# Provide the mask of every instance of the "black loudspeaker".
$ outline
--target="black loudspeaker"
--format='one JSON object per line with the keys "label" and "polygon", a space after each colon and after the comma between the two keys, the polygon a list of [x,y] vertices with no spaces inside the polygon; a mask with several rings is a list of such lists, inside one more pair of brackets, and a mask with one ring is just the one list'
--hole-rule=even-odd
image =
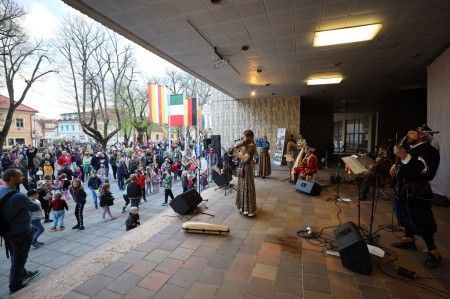
{"label": "black loudspeaker", "polygon": [[211,178],[214,182],[216,179],[219,175],[220,174],[213,169],[212,171]]}
{"label": "black loudspeaker", "polygon": [[353,271],[364,274],[370,275],[372,271],[372,265],[370,256],[366,242],[363,239],[355,223],[348,221],[333,231],[336,241],[341,260],[343,266]]}
{"label": "black loudspeaker", "polygon": [[314,196],[318,196],[321,192],[322,188],[319,184],[312,182],[300,179],[298,179],[296,185],[295,184],[295,189],[296,189],[300,192],[306,193],[306,194]]}
{"label": "black loudspeaker", "polygon": [[228,175],[228,179],[226,173],[223,173],[219,175],[214,179],[213,177],[213,179],[216,185],[220,187],[223,186],[227,186],[232,179],[231,175]]}
{"label": "black loudspeaker", "polygon": [[188,212],[196,208],[198,204],[200,204],[203,200],[201,196],[195,189],[191,189],[191,190],[185,192],[175,197],[170,204],[170,205],[175,212],[181,215],[185,215]]}

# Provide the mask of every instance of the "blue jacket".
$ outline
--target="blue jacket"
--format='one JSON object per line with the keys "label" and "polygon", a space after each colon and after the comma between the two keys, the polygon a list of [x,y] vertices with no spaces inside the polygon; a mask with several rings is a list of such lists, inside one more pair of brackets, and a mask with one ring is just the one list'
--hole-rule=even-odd
{"label": "blue jacket", "polygon": [[[36,212],[40,210],[40,204],[32,202],[29,197],[24,194],[20,192],[18,192],[10,197],[2,206],[2,211],[1,209],[2,216],[10,225],[8,235],[12,235],[32,230],[30,212]],[[0,198],[3,198],[8,192],[16,190],[9,188],[0,188]]]}

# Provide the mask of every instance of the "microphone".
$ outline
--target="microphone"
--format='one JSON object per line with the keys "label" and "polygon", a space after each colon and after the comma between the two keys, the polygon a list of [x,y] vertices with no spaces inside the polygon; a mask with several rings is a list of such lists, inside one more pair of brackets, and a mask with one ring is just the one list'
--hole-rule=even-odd
{"label": "microphone", "polygon": [[241,139],[242,138],[237,138],[239,139],[234,140],[234,142],[240,141]]}

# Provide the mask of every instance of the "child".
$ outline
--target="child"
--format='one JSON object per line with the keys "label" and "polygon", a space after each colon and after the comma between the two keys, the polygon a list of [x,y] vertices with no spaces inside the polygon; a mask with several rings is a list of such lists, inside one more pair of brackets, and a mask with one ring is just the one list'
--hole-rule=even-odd
{"label": "child", "polygon": [[125,183],[126,183],[123,191],[123,199],[125,200],[125,204],[122,209],[122,213],[125,213],[125,210],[128,205],[130,202],[130,201],[127,194],[127,186],[131,181],[131,179],[127,179]]}
{"label": "child", "polygon": [[107,181],[106,182],[105,168],[100,168],[97,174],[97,176],[100,180],[102,183],[102,185],[106,183]]}
{"label": "child", "polygon": [[91,190],[95,207],[95,209],[98,209],[98,199],[97,197],[100,193],[100,188],[102,187],[102,183],[100,179],[97,176],[97,172],[94,170],[92,170],[91,175],[89,178],[88,183],[88,188]]}
{"label": "child", "polygon": [[152,171],[152,186],[153,194],[159,193],[159,189],[161,180],[161,172],[157,163],[155,163],[153,168]]}
{"label": "child", "polygon": [[195,186],[194,187],[196,180],[195,175],[191,169],[190,168],[187,172],[187,177],[188,183],[187,190],[190,190],[194,188]]}
{"label": "child", "polygon": [[145,175],[146,193],[147,194],[151,194],[152,176],[152,174],[151,167],[149,166],[146,167]]}
{"label": "child", "polygon": [[33,189],[37,189],[37,183],[35,178],[31,176],[28,179],[28,186],[30,190]]}
{"label": "child", "polygon": [[139,226],[140,224],[139,215],[139,211],[138,207],[131,207],[129,215],[125,223],[126,225],[126,231],[133,229]]}
{"label": "child", "polygon": [[128,199],[129,199],[131,203],[131,207],[139,207],[140,200],[142,195],[139,183],[137,182],[137,178],[135,174],[130,175],[130,182],[128,183],[126,188],[127,192]]}
{"label": "child", "polygon": [[102,222],[106,222],[107,220],[105,217],[107,213],[109,215],[111,220],[113,220],[117,218],[111,215],[110,206],[114,205],[114,197],[110,191],[110,185],[109,183],[105,183],[102,187],[102,192],[101,192],[99,197],[100,205],[103,209],[102,220]]}
{"label": "child", "polygon": [[185,170],[183,170],[181,176],[181,182],[183,190],[183,192],[186,192],[188,189],[188,178],[187,171]]}
{"label": "child", "polygon": [[205,170],[202,170],[200,174],[200,180],[199,182],[202,187],[202,189],[203,191],[208,183],[208,176]]}
{"label": "child", "polygon": [[[38,186],[38,192],[39,190],[40,189],[42,189],[46,192],[39,192],[40,193],[40,197],[39,199],[44,210],[45,218],[44,223],[48,223],[53,221],[48,218],[50,218],[51,206],[51,202],[53,198],[53,192],[52,194],[53,189],[52,180],[52,176],[50,175],[44,175],[44,179],[43,183],[42,188]],[[45,200],[41,200],[41,196],[43,196],[42,198]]]}
{"label": "child", "polygon": [[[35,249],[39,248],[42,244],[43,246],[45,244],[37,241],[39,236],[43,233],[45,229],[42,223],[43,216],[43,212],[44,211],[40,210],[36,212],[30,212],[31,222],[32,225],[34,229],[31,246]],[[27,196],[35,203],[38,203],[40,206],[40,203],[38,199],[39,197],[39,191],[35,189],[31,189],[27,192]]]}
{"label": "child", "polygon": [[[143,200],[146,202],[147,202],[146,198],[145,185],[145,177],[141,170],[137,169],[135,173],[136,175],[137,181],[139,184]],[[142,205],[142,202],[141,203]]]}
{"label": "child", "polygon": [[170,195],[172,201],[174,198],[171,188],[172,188],[172,176],[170,168],[167,168],[165,171],[165,177],[163,181],[163,187],[165,190],[165,202],[161,204],[164,206],[167,206],[168,204],[168,198]]}
{"label": "child", "polygon": [[68,179],[66,174],[64,173],[60,175],[61,183],[62,186],[61,191],[63,198],[66,202],[68,205],[69,201],[69,193],[70,195],[69,189],[71,185],[71,181],[69,180]]}
{"label": "child", "polygon": [[76,167],[74,173],[74,178],[77,178],[81,180],[83,177],[81,170],[81,168],[80,167]]}
{"label": "child", "polygon": [[50,161],[45,161],[44,166],[43,172],[44,176],[47,175],[51,175],[49,176],[53,177],[54,171],[53,167],[51,165]]}
{"label": "child", "polygon": [[103,164],[102,163],[99,170],[99,174],[101,172],[104,176],[104,183],[109,183],[109,171],[107,170],[105,165]]}
{"label": "child", "polygon": [[52,226],[52,230],[53,232],[57,231],[57,226],[59,223],[59,229],[60,231],[64,230],[64,222],[65,210],[69,211],[68,210],[68,206],[66,202],[67,201],[62,200],[62,193],[58,192],[54,194],[54,199],[51,203],[52,215],[53,221]]}
{"label": "child", "polygon": [[74,213],[77,220],[77,225],[71,228],[73,229],[84,230],[83,219],[83,211],[86,200],[87,195],[83,188],[83,185],[80,179],[74,179],[72,182],[71,189],[70,187],[70,192],[76,204]]}

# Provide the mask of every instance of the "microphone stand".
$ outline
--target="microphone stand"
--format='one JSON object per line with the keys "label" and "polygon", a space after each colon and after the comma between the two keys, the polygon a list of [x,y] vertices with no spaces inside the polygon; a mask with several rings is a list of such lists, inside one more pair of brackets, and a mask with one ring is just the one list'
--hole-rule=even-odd
{"label": "microphone stand", "polygon": [[[361,194],[361,187],[368,183],[368,179],[373,175],[375,175],[375,185],[372,194],[371,215],[370,220],[369,233],[367,237],[367,241],[369,244],[373,244],[376,242],[375,239],[378,236],[372,236],[374,216],[375,210],[375,201],[378,197],[376,195],[377,190],[378,186],[378,180],[376,176],[376,170],[377,170],[380,163],[387,155],[390,149],[394,143],[391,143],[380,158],[374,165],[371,170],[369,174],[363,181],[359,189],[359,194]],[[359,195],[358,206],[358,226],[361,230],[360,221],[360,204],[361,200]]]}
{"label": "microphone stand", "polygon": [[339,195],[339,190],[340,182],[341,180],[339,175],[340,161],[340,150],[338,147],[338,163],[337,172],[335,177],[336,181],[336,196],[327,198],[326,201],[341,201],[347,203],[345,204],[349,204],[348,202],[343,200]]}

